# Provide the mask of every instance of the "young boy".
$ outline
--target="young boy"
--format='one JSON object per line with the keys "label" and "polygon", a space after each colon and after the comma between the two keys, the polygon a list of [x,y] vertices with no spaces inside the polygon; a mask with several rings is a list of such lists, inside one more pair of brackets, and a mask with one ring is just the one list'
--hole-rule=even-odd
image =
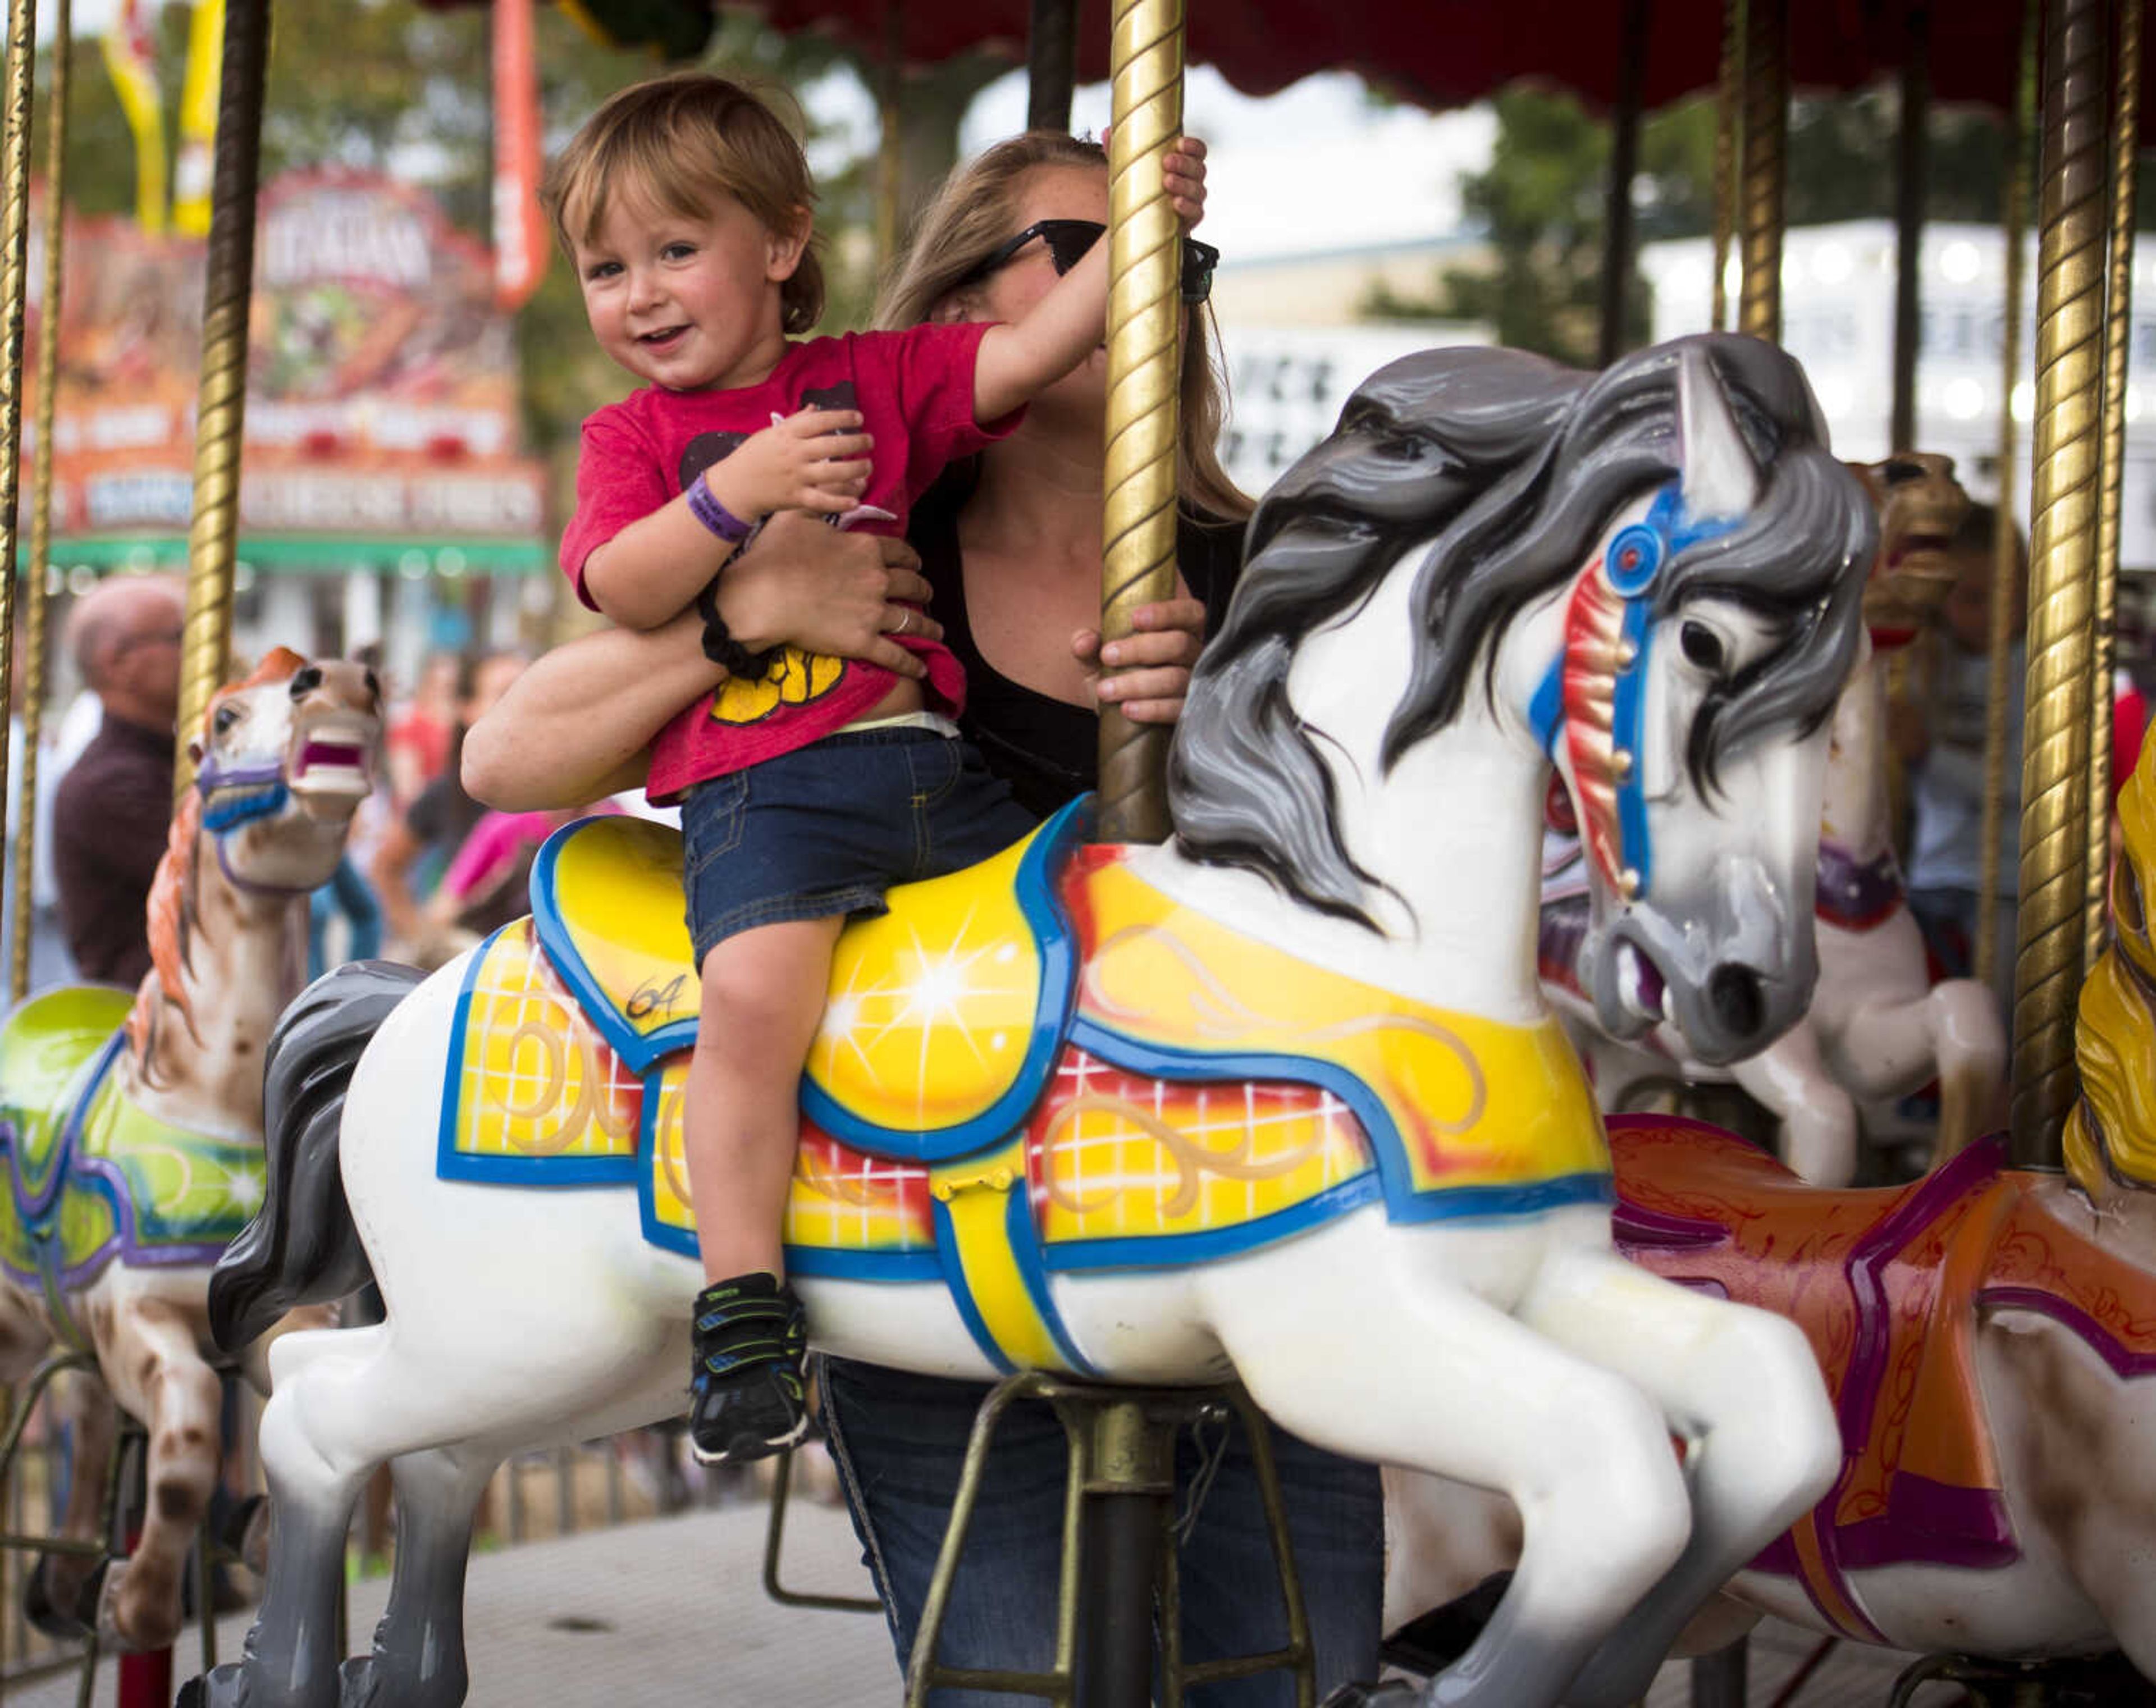
{"label": "young boy", "polygon": [[[969,863],[1022,836],[1032,822],[956,737],[964,683],[952,654],[902,621],[896,635],[927,667],[923,683],[865,664],[773,649],[753,654],[726,632],[714,596],[718,572],[772,511],[793,507],[901,532],[911,505],[947,464],[1008,430],[1023,406],[1101,343],[1108,246],[1096,244],[1019,322],[948,324],[794,342],[821,312],[823,285],[811,239],[812,182],[793,136],[755,95],[721,78],[701,74],[662,79],[617,94],[583,126],[551,172],[543,194],[603,351],[648,385],[584,423],[577,512],[564,536],[562,563],[587,603],[632,628],[660,626],[694,603],[704,618],[706,651],[729,673],[719,690],[670,723],[652,751],[651,797],[682,799],[689,923],[702,987],[698,1039],[689,1070],[683,1141],[707,1283],[694,1305],[690,1429],[705,1463],[756,1458],[792,1444],[803,1433],[802,1312],[783,1277],[782,1221],[798,1134],[798,1078],[824,1006],[833,947],[848,916],[882,911],[886,888]],[[1195,157],[1170,156],[1171,188],[1196,182]],[[1178,211],[1194,221],[1197,201],[1178,192]]]}

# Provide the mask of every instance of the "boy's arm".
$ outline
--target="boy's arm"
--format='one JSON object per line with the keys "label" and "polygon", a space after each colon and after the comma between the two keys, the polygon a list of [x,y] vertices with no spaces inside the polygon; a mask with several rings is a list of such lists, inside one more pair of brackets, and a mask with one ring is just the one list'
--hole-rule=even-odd
{"label": "boy's arm", "polygon": [[[1018,321],[995,326],[984,336],[975,364],[974,419],[978,424],[995,422],[1023,405],[1075,367],[1105,341],[1109,243],[1106,235]],[[1163,186],[1186,230],[1199,223],[1204,211],[1206,145],[1199,138],[1184,136],[1173,141],[1162,158]]]}
{"label": "boy's arm", "polygon": [[583,559],[585,592],[601,612],[623,628],[643,631],[656,628],[683,613],[734,554],[751,526],[773,511],[788,508],[839,514],[856,502],[869,478],[873,437],[860,431],[863,418],[858,412],[806,409],[752,434],[681,494],[620,530]]}
{"label": "boy's arm", "polygon": [[974,419],[981,424],[997,421],[1029,402],[1039,392],[1075,367],[1104,339],[1107,287],[1107,242],[1105,236],[1019,321],[992,326],[981,339],[974,368]]}

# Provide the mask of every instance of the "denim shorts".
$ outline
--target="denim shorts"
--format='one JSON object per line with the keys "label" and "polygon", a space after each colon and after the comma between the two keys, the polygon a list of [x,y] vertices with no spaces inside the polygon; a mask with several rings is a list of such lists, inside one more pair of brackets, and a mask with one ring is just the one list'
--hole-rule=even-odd
{"label": "denim shorts", "polygon": [[682,801],[687,922],[699,967],[714,944],[748,929],[783,921],[884,912],[884,892],[893,885],[933,877],[987,859],[1024,837],[1036,823],[990,772],[973,744],[923,728],[902,726],[834,734],[809,746],[694,786]]}

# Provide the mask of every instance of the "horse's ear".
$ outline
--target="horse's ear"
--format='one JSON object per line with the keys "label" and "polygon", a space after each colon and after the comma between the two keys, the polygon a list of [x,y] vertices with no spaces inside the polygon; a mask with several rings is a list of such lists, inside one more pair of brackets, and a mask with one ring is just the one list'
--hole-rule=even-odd
{"label": "horse's ear", "polygon": [[1678,398],[1681,456],[1681,490],[1685,512],[1697,520],[1737,518],[1748,512],[1758,497],[1758,472],[1705,351],[1695,343],[1686,343],[1680,350]]}

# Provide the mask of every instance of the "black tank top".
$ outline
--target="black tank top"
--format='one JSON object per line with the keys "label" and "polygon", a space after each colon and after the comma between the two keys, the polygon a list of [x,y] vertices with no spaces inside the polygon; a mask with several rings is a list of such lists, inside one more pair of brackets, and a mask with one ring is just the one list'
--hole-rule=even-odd
{"label": "black tank top", "polygon": [[[944,641],[964,670],[968,690],[961,729],[979,746],[990,769],[1007,782],[1018,801],[1037,816],[1046,817],[1075,795],[1096,786],[1099,725],[1096,713],[1038,692],[998,673],[983,659],[973,637],[967,607],[957,518],[978,480],[974,465],[955,465],[914,507],[908,534],[933,591],[930,613],[944,626]],[[1244,526],[1198,515],[1186,508],[1179,515],[1178,565],[1193,594],[1205,604],[1207,634],[1216,632],[1240,570]]]}

